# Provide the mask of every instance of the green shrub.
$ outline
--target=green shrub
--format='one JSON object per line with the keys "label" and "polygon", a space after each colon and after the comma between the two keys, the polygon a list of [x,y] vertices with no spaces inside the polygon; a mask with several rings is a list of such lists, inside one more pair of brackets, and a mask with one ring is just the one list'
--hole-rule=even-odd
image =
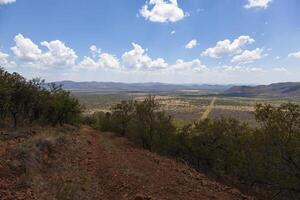
{"label": "green shrub", "polygon": [[55,125],[59,124],[61,125],[65,123],[74,125],[78,125],[80,121],[81,107],[77,99],[73,98],[69,92],[63,90],[61,86],[57,86],[54,84],[50,85],[50,89],[47,89],[43,80],[39,79],[35,79],[27,81],[26,79],[17,73],[10,73],[1,68],[0,69],[0,125],[5,126],[6,122],[13,125],[15,128],[19,125],[36,123],[45,123]]}
{"label": "green shrub", "polygon": [[268,198],[276,193],[278,198],[287,199],[299,199],[300,195],[300,106],[293,104],[284,104],[279,107],[274,107],[270,105],[257,105],[255,114],[257,121],[260,125],[256,128],[252,128],[246,123],[242,123],[235,119],[223,118],[216,120],[212,120],[208,119],[184,126],[176,130],[172,122],[172,118],[166,115],[160,108],[158,102],[150,96],[141,102],[134,101],[122,102],[114,107],[111,113],[98,113],[94,115],[95,121],[95,126],[103,130],[113,131],[121,135],[127,137],[136,144],[148,150],[160,153],[164,155],[171,156],[190,165],[199,170],[206,170],[217,177],[234,184],[242,184],[247,187],[262,188],[259,193],[266,195],[261,198]]}

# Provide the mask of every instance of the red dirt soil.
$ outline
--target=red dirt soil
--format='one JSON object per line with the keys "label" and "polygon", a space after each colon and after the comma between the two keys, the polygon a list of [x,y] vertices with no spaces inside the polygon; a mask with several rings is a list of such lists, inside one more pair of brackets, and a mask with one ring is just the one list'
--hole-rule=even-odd
{"label": "red dirt soil", "polygon": [[[171,159],[165,158],[133,146],[124,138],[115,137],[109,133],[101,133],[84,125],[78,132],[68,136],[69,140],[64,147],[54,154],[56,156],[45,156],[43,164],[38,169],[38,173],[34,173],[34,176],[30,176],[30,181],[25,181],[27,186],[16,187],[25,176],[18,174],[7,166],[8,161],[0,163],[0,199],[6,200],[11,199],[43,199],[47,200],[58,199],[72,199],[127,200],[207,200],[211,199],[234,200],[249,200],[254,198],[243,195],[235,188],[229,187],[211,180],[206,176],[186,166]],[[11,150],[15,145],[8,145],[9,141],[3,142],[0,141],[0,156],[6,157],[5,153]]]}

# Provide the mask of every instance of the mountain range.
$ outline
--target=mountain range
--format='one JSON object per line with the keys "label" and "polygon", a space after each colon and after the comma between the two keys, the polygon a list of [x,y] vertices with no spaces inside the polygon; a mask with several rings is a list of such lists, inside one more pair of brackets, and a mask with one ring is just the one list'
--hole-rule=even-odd
{"label": "mountain range", "polygon": [[123,92],[121,91],[128,92],[169,92],[189,90],[199,90],[214,91],[214,92],[218,91],[220,92],[228,89],[233,85],[220,85],[198,84],[171,84],[154,82],[146,83],[132,83],[110,82],[82,82],[66,81],[63,81],[54,83],[62,85],[65,90],[76,92]]}
{"label": "mountain range", "polygon": [[259,96],[285,98],[299,98],[300,96],[300,82],[285,82],[281,83],[275,83],[268,85],[248,86],[234,86],[222,93],[226,96],[243,97],[255,97]]}
{"label": "mountain range", "polygon": [[245,86],[241,85],[234,85],[192,84],[171,84],[155,82],[149,83],[133,83],[111,82],[82,82],[66,81],[63,81],[54,83],[62,85],[64,89],[74,92],[165,92],[188,91],[204,91],[208,92],[217,93],[223,96],[236,97],[266,97],[289,98],[300,98],[300,82],[291,82],[275,83],[268,85]]}

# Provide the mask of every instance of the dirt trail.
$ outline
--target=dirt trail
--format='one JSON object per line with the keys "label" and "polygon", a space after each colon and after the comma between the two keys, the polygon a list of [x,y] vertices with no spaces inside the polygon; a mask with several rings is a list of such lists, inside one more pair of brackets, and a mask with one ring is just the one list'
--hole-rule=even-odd
{"label": "dirt trail", "polygon": [[[41,165],[31,178],[25,189],[20,189],[9,186],[8,184],[0,186],[0,199],[10,200],[15,199],[36,199],[51,200],[55,199],[90,200],[207,200],[211,199],[234,200],[248,200],[253,199],[242,194],[236,189],[221,184],[211,180],[204,175],[184,165],[133,146],[124,138],[115,137],[112,133],[102,133],[84,125],[78,132],[68,136],[69,138],[65,146],[54,155],[45,157],[47,166]],[[15,185],[13,181],[20,179],[11,172],[11,178],[0,179],[0,183],[6,180]]]}
{"label": "dirt trail", "polygon": [[97,197],[100,199],[118,200],[123,199],[149,199],[156,200],[170,199],[174,200],[191,199],[199,200],[214,199],[230,200],[239,199],[248,199],[237,190],[223,185],[210,180],[204,175],[197,172],[184,165],[169,159],[164,158],[143,150],[136,148],[129,144],[127,140],[123,138],[117,138],[110,134],[102,134],[87,127],[81,128],[81,134],[87,141],[88,146],[82,149],[89,155],[88,159],[90,168],[90,175],[96,179],[98,183]]}
{"label": "dirt trail", "polygon": [[201,119],[202,120],[203,120],[207,119],[211,111],[213,110],[215,102],[217,99],[217,97],[214,97],[204,113],[202,114]]}

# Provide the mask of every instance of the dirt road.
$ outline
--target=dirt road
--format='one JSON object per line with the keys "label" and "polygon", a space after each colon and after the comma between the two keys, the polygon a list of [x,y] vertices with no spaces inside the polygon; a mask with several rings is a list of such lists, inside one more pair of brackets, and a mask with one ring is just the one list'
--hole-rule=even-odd
{"label": "dirt road", "polygon": [[174,200],[193,199],[197,200],[220,199],[224,200],[248,199],[235,189],[231,188],[210,180],[209,178],[182,164],[176,162],[170,159],[163,158],[159,156],[138,148],[133,147],[126,139],[115,137],[111,134],[102,134],[88,127],[81,128],[81,137],[84,137],[88,145],[82,148],[83,152],[86,152],[88,156],[83,163],[89,167],[90,176],[94,178],[98,185],[99,190],[97,191],[99,199],[119,200],[122,199],[148,199],[157,200],[170,199]]}
{"label": "dirt road", "polygon": [[[102,133],[84,125],[78,132],[70,136],[66,146],[54,155],[48,156],[44,156],[46,160],[41,161],[40,166],[35,172],[26,186],[26,190],[16,191],[21,189],[9,186],[0,185],[0,193],[1,199],[41,199],[50,200],[54,199],[91,200],[182,200],[207,200],[211,199],[234,200],[242,200],[253,199],[242,194],[236,189],[232,188],[211,180],[206,176],[184,165],[133,146],[124,138],[115,137],[112,133]],[[12,179],[8,178],[6,182],[10,180],[18,180],[18,177],[12,177]],[[15,176],[13,172],[9,177]]]}
{"label": "dirt road", "polygon": [[214,107],[215,102],[217,99],[217,97],[214,97],[204,113],[202,114],[201,119],[202,120],[206,120],[204,119],[208,118],[209,114],[210,114]]}

